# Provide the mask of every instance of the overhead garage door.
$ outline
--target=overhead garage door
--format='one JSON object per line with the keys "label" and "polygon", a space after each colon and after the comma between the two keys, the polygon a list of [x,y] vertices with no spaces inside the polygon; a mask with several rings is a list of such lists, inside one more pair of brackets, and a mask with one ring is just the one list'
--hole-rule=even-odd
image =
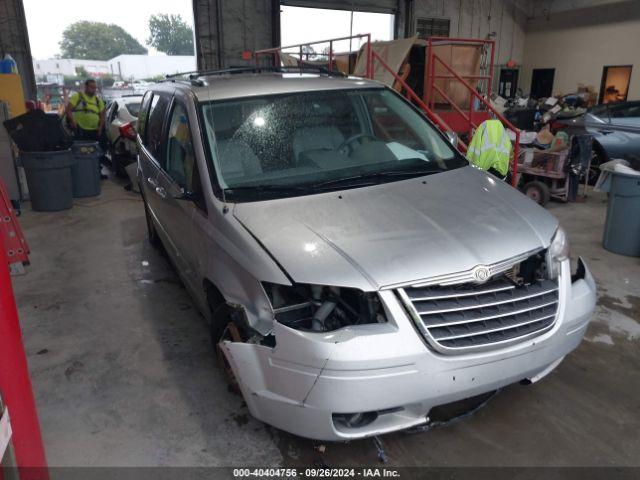
{"label": "overhead garage door", "polygon": [[350,10],[366,12],[371,12],[392,14],[396,13],[397,7],[397,0],[354,0],[351,2],[343,0],[281,0],[282,5],[298,7],[321,8],[343,10]]}

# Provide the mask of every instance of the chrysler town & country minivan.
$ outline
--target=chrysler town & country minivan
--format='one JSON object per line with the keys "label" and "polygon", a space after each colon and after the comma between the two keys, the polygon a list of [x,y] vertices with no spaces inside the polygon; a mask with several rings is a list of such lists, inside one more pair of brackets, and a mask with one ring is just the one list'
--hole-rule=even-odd
{"label": "chrysler town & country minivan", "polygon": [[424,116],[396,92],[374,81],[323,74],[241,71],[171,79],[153,86],[144,96],[138,119],[138,172],[151,243],[163,246],[201,311],[211,323],[211,337],[253,416],[284,431],[315,439],[344,440],[381,434],[426,423],[431,408],[492,391],[522,380],[534,382],[551,372],[581,341],[595,306],[595,281],[581,258],[572,274],[567,236],[553,216],[504,182],[472,166]]}

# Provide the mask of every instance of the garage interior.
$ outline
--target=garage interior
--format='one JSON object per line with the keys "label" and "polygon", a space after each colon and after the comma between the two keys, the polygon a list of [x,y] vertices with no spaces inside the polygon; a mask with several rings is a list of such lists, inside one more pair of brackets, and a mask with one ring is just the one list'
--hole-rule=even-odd
{"label": "garage interior", "polygon": [[[597,305],[584,339],[549,376],[532,385],[509,384],[471,416],[444,426],[399,432],[345,442],[317,442],[286,433],[253,418],[241,396],[232,390],[211,346],[208,326],[166,256],[149,244],[141,194],[124,188],[129,181],[109,173],[98,196],[74,199],[73,208],[57,212],[33,212],[28,200],[22,201],[18,221],[29,246],[29,265],[11,279],[47,462],[50,467],[303,467],[324,466],[450,467],[636,467],[622,472],[633,475],[640,466],[640,256],[615,254],[602,246],[610,194],[581,184],[577,202],[550,201],[544,207],[557,218],[570,237],[573,268],[580,256],[590,268],[597,286]],[[637,2],[616,0],[454,1],[428,0],[245,0],[193,0],[195,54],[199,71],[250,65],[248,53],[281,45],[280,8],[299,7],[392,14],[394,39],[411,38],[421,29],[446,28],[445,37],[494,40],[493,91],[506,98],[507,81],[543,98],[577,91],[579,84],[593,86],[594,103],[604,103],[615,83],[615,102],[640,100],[639,61],[632,38],[640,38],[640,9]],[[20,73],[25,100],[36,98],[36,82],[22,0],[0,0],[0,53],[11,55]],[[640,139],[640,122],[624,131]],[[640,158],[639,140],[630,156]],[[543,473],[533,469],[533,478]]]}

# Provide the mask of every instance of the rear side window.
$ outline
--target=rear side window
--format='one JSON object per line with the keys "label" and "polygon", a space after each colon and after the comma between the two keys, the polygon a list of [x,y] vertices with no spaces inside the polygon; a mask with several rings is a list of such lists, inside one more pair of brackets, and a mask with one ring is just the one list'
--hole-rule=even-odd
{"label": "rear side window", "polygon": [[164,122],[170,102],[170,97],[162,94],[156,94],[152,101],[147,123],[145,127],[146,131],[145,145],[150,152],[160,164],[164,164],[164,152],[162,147],[163,143],[163,130]]}
{"label": "rear side window", "polygon": [[138,117],[137,130],[143,142],[145,139],[146,127],[148,116],[149,108],[153,95],[153,94],[150,90],[144,95],[140,109],[140,113]]}
{"label": "rear side window", "polygon": [[141,103],[139,102],[130,102],[125,104],[126,108],[132,116],[137,117],[138,117],[140,109],[141,109]]}

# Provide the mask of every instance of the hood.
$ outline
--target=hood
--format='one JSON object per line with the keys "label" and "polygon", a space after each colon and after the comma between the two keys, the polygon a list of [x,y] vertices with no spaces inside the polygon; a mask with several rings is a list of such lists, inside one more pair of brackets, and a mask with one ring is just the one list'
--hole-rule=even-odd
{"label": "hood", "polygon": [[259,202],[236,204],[233,214],[269,252],[296,283],[304,283],[342,286],[371,290],[467,270],[482,264],[492,264],[540,247],[547,247],[557,226],[555,218],[521,193],[490,175],[470,166],[430,176],[343,191]]}

